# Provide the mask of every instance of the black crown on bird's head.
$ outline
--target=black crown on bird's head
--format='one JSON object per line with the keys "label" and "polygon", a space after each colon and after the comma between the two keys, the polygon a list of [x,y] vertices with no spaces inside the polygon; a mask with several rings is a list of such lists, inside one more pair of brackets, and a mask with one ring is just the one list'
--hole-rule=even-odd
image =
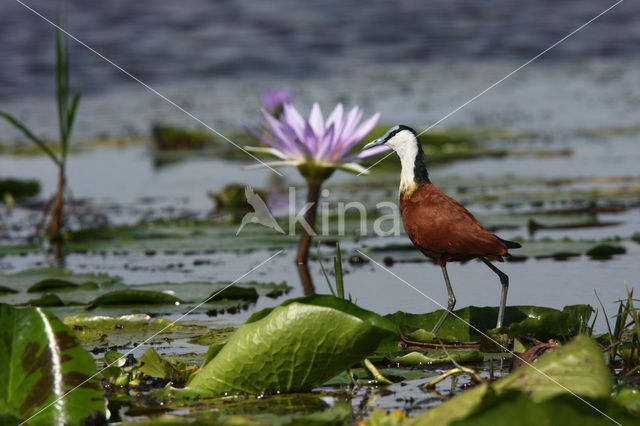
{"label": "black crown on bird's head", "polygon": [[424,157],[424,153],[416,131],[412,127],[400,124],[391,128],[381,137],[367,144],[364,149],[384,144],[386,144],[396,152],[400,158],[402,163],[402,167],[412,169],[408,176],[411,176],[410,180],[420,183],[430,183]]}
{"label": "black crown on bird's head", "polygon": [[418,141],[417,133],[414,129],[406,125],[398,124],[389,129],[383,136],[379,138],[368,144],[365,147],[381,145],[387,143],[399,134],[404,131],[408,132]]}

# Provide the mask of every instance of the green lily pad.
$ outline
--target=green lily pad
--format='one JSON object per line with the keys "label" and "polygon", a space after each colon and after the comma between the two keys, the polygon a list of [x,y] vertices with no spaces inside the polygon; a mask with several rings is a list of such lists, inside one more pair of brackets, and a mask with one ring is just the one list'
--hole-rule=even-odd
{"label": "green lily pad", "polygon": [[0,179],[0,202],[1,204],[4,200],[3,194],[7,193],[17,200],[28,198],[36,196],[40,190],[40,182],[33,180],[2,179]]}
{"label": "green lily pad", "polygon": [[615,245],[603,243],[595,246],[590,249],[585,253],[593,259],[602,260],[606,260],[611,259],[613,255],[622,254],[626,254],[626,249],[619,245]]}
{"label": "green lily pad", "polygon": [[127,357],[122,354],[113,350],[109,350],[111,351],[106,352],[104,356],[104,360],[106,364],[112,367],[116,367],[120,368],[124,367],[127,361]]}
{"label": "green lily pad", "polygon": [[391,359],[391,363],[397,363],[403,365],[427,365],[450,362],[456,362],[461,364],[482,362],[485,359],[483,353],[477,350],[449,350],[448,353],[441,351],[431,351],[427,354],[415,351]]}
{"label": "green lily pad", "polygon": [[[198,425],[199,426],[240,425],[315,426],[349,424],[353,416],[352,408],[347,401],[336,401],[334,405],[330,406],[322,400],[323,394],[313,393],[314,394],[272,395],[228,399],[216,398],[199,398],[195,401],[182,400],[174,406],[184,411],[184,405],[191,403],[200,411],[185,418],[169,414],[165,416],[157,416],[157,412],[152,411],[147,407],[142,406],[139,410],[130,408],[126,415],[130,416],[156,414],[152,418],[133,422],[123,422],[123,426],[151,425],[164,424],[176,426]],[[162,407],[172,408],[173,404],[169,404]],[[131,407],[135,407],[135,402],[131,402]]]}
{"label": "green lily pad", "polygon": [[291,392],[308,390],[332,377],[373,352],[380,339],[395,333],[393,326],[389,321],[371,312],[362,309],[347,301],[330,296],[316,295],[288,300],[276,308],[266,309],[255,314],[232,335],[224,347],[194,375],[186,391],[192,394],[204,394],[280,392]]}
{"label": "green lily pad", "polygon": [[139,361],[139,371],[150,376],[173,382],[174,384],[183,385],[189,377],[198,367],[195,365],[188,367],[182,362],[172,362],[158,354],[153,348],[149,348],[141,357]]}
{"label": "green lily pad", "polygon": [[110,284],[119,281],[119,277],[112,276],[105,274],[77,274],[65,269],[51,268],[41,268],[37,269],[30,269],[10,274],[0,274],[0,282],[2,282],[4,287],[12,289],[16,292],[21,292],[26,290],[27,292],[48,291],[65,288],[77,288],[90,289],[97,288],[98,285]]}
{"label": "green lily pad", "polygon": [[501,394],[510,390],[517,390],[527,395],[532,402],[539,403],[559,395],[574,394],[584,398],[608,398],[611,380],[599,346],[585,335],[579,335],[574,340],[554,351],[549,352],[537,359],[533,365],[525,365],[509,375],[492,383],[483,383],[408,421],[407,424],[414,425],[430,424],[435,425],[447,425],[457,420],[462,420],[475,411],[488,396]]}
{"label": "green lily pad", "polygon": [[[570,307],[565,307],[562,312],[548,307],[528,306],[506,306],[503,322],[504,326],[495,333],[509,333],[513,335],[519,331],[523,335],[542,339],[551,337],[568,336],[577,333],[580,326],[588,321],[591,308],[586,305],[578,305]],[[444,322],[438,332],[438,337],[445,342],[464,342],[475,341],[481,338],[482,334],[494,329],[498,311],[498,307],[480,307],[470,306],[454,311]],[[444,311],[438,310],[427,314],[408,314],[400,311],[384,316],[396,324],[399,331],[406,336],[410,336],[417,341],[424,336],[424,343],[433,343],[431,330],[441,316]],[[507,328],[513,324],[513,329]]]}
{"label": "green lily pad", "polygon": [[82,284],[78,284],[70,281],[59,279],[52,278],[48,278],[40,281],[34,284],[27,289],[27,292],[40,292],[47,291],[64,290],[77,289],[79,288],[89,290],[93,290],[99,288],[98,284],[92,281],[88,281]]}
{"label": "green lily pad", "polygon": [[[393,382],[407,381],[428,378],[436,375],[437,373],[431,371],[427,371],[419,369],[397,368],[380,368],[379,371],[381,375]],[[322,384],[323,387],[328,386],[344,386],[351,383],[347,372],[342,372]],[[370,382],[376,382],[369,371],[363,368],[355,368],[350,370],[360,383],[366,384]]]}
{"label": "green lily pad", "polygon": [[256,289],[252,287],[245,287],[233,286],[220,291],[215,291],[207,298],[207,302],[215,302],[221,300],[239,300],[255,302],[258,298],[258,293]]}
{"label": "green lily pad", "polygon": [[[92,377],[96,372],[94,360],[81,346],[71,330],[50,313],[39,308],[17,309],[5,304],[0,304],[0,331],[3,343],[0,347],[0,400],[0,416],[4,423],[16,423],[29,419],[29,424],[45,425],[54,424],[84,425],[87,418],[97,411],[104,418],[106,406],[100,381]],[[72,393],[66,393],[77,387]]]}
{"label": "green lily pad", "polygon": [[21,306],[47,307],[54,307],[65,306],[65,304],[59,296],[54,294],[50,294],[46,293],[48,294],[44,294],[39,298],[35,299],[31,299],[24,303],[19,305]]}
{"label": "green lily pad", "polygon": [[225,344],[228,340],[231,335],[235,332],[236,328],[225,328],[227,329],[215,330],[211,330],[207,333],[203,335],[195,337],[189,340],[188,343],[208,346],[215,344]]}
{"label": "green lily pad", "polygon": [[13,289],[5,286],[0,286],[0,296],[9,294],[13,294],[18,293],[18,290]]}
{"label": "green lily pad", "polygon": [[146,341],[149,337],[154,336],[148,343],[152,343],[190,336],[196,333],[201,333],[209,329],[194,325],[188,325],[174,324],[165,318],[153,318],[146,314],[130,314],[117,317],[103,316],[83,315],[68,316],[63,318],[62,322],[73,329],[76,335],[85,347],[108,347],[124,345],[130,342],[137,342]]}
{"label": "green lily pad", "polygon": [[542,312],[538,315],[531,315],[527,318],[519,322],[511,323],[498,329],[489,330],[489,334],[506,334],[513,337],[525,336],[543,340],[574,335],[578,332],[580,327],[588,324],[593,309],[587,305],[573,305],[564,307],[562,311],[553,310],[546,312]]}
{"label": "green lily pad", "polygon": [[510,423],[512,419],[518,419],[517,423],[524,426],[555,425],[599,426],[603,424],[616,422],[620,424],[636,424],[640,422],[640,418],[634,416],[610,399],[603,398],[598,400],[590,399],[581,400],[570,394],[562,394],[540,402],[533,401],[523,393],[516,390],[510,390],[497,395],[486,395],[473,413],[457,421],[451,423],[451,425],[480,425],[492,426],[498,424]]}
{"label": "green lily pad", "polygon": [[171,221],[159,220],[150,223],[84,230],[70,233],[67,249],[71,251],[100,251],[104,250],[113,251],[146,252],[151,254],[161,251],[173,251],[182,253],[213,252],[255,249],[263,249],[280,248],[293,246],[299,241],[296,236],[283,235],[267,227],[259,226],[253,226],[244,230],[237,235],[238,224],[213,224],[208,221],[175,220]]}
{"label": "green lily pad", "polygon": [[99,306],[126,305],[151,305],[162,304],[179,305],[183,303],[182,300],[172,295],[160,292],[143,290],[127,289],[129,290],[118,290],[101,295],[92,300],[89,304],[88,309],[92,309]]}
{"label": "green lily pad", "polygon": [[619,385],[615,386],[612,392],[612,398],[619,404],[625,407],[635,413],[640,415],[640,389],[628,386]]}

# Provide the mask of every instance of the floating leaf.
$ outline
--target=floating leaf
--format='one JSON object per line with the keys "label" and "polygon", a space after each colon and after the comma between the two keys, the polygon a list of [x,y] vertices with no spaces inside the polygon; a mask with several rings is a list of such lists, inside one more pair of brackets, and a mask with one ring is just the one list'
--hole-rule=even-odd
{"label": "floating leaf", "polygon": [[[418,369],[398,368],[380,368],[379,371],[381,375],[393,382],[407,381],[412,380],[421,379],[434,376],[435,372]],[[358,379],[360,383],[368,384],[370,382],[375,382],[375,379],[371,375],[370,371],[363,368],[351,369],[351,373]],[[322,384],[322,386],[341,386],[348,385],[350,382],[347,372],[343,372]]]}
{"label": "floating leaf", "polygon": [[[120,278],[104,274],[77,274],[64,269],[50,268],[42,268],[38,269],[30,269],[10,274],[0,274],[0,282],[6,287],[14,291],[0,296],[0,301],[15,305],[34,302],[29,298],[34,297],[27,292],[57,292],[61,290],[74,290],[60,292],[60,298],[65,306],[72,302],[85,303],[97,294],[96,289],[118,288],[119,284],[114,284]],[[65,299],[70,297],[72,300]]]}
{"label": "floating leaf", "polygon": [[234,393],[288,392],[308,390],[346,369],[373,351],[381,338],[394,334],[393,325],[387,320],[371,312],[362,309],[347,301],[330,296],[316,295],[286,301],[278,307],[261,311],[255,314],[232,335],[227,343],[215,356],[195,374],[187,389],[195,393],[211,394]]}
{"label": "floating leaf", "polygon": [[483,353],[477,350],[448,350],[448,353],[441,351],[430,351],[428,355],[421,352],[414,351],[391,359],[391,363],[397,363],[403,365],[417,365],[443,363],[447,362],[468,363],[474,363],[481,362],[485,359]]}
{"label": "floating leaf", "polygon": [[221,300],[239,300],[255,302],[258,298],[258,293],[256,288],[250,287],[231,286],[221,291],[215,291],[207,298],[207,302],[215,302]]}
{"label": "floating leaf", "polygon": [[[495,333],[505,333],[513,331],[514,335],[519,332],[526,336],[541,338],[568,336],[577,332],[580,325],[580,317],[585,315],[584,311],[592,309],[586,305],[576,305],[576,307],[567,307],[562,311],[546,307],[530,306],[506,306],[503,322],[506,325]],[[438,337],[444,342],[465,342],[477,340],[485,333],[494,328],[498,313],[498,307],[480,307],[470,306],[454,311],[444,322],[438,332]],[[444,311],[438,310],[427,314],[411,314],[400,311],[384,316],[395,323],[401,333],[423,343],[432,342],[430,332]],[[587,323],[589,315],[582,319]],[[513,323],[513,329],[507,328]],[[525,321],[523,325],[515,325]],[[418,340],[424,337],[424,341]]]}
{"label": "floating leaf", "polygon": [[639,415],[640,413],[640,389],[627,386],[619,385],[615,386],[612,392],[612,397],[616,402]]}
{"label": "floating leaf", "polygon": [[[96,372],[94,359],[80,345],[70,329],[63,324],[53,315],[39,308],[17,309],[5,304],[0,304],[0,333],[3,343],[0,347],[0,415],[4,422],[19,422],[34,416],[28,424],[46,425],[55,424],[84,425],[87,418],[97,411],[103,418],[106,407],[100,382],[97,378],[91,378]],[[72,393],[64,394],[77,387]]]}
{"label": "floating leaf", "polygon": [[58,290],[64,290],[75,289],[80,288],[90,290],[96,289],[100,286],[91,280],[82,284],[78,284],[73,282],[61,279],[49,278],[40,281],[34,284],[27,289],[27,292],[36,292]]}
{"label": "floating leaf", "polygon": [[4,286],[0,286],[0,296],[2,295],[13,294],[18,293],[18,291],[14,289]]}
{"label": "floating leaf", "polygon": [[408,425],[446,425],[465,418],[481,405],[484,399],[491,395],[499,395],[510,390],[518,390],[527,395],[532,401],[537,403],[569,392],[582,397],[597,399],[608,398],[611,380],[600,349],[591,339],[584,335],[579,335],[570,343],[540,357],[534,364],[523,366],[511,374],[490,384],[483,383],[408,421]]}
{"label": "floating leaf", "polygon": [[0,195],[7,193],[17,200],[32,197],[38,194],[40,190],[40,183],[35,180],[0,179]]}
{"label": "floating leaf", "polygon": [[149,348],[142,356],[139,361],[140,366],[139,371],[150,376],[174,382],[175,384],[182,385],[186,382],[188,378],[198,367],[194,365],[189,367],[180,362],[174,363],[159,355],[153,348]]}
{"label": "floating leaf", "polygon": [[542,312],[538,315],[530,316],[522,321],[489,331],[490,334],[506,334],[513,337],[524,336],[544,340],[551,338],[564,337],[574,335],[578,333],[580,325],[588,323],[592,310],[591,306],[585,305],[574,305],[565,307],[562,312],[554,310],[547,312]]}
{"label": "floating leaf", "polygon": [[483,425],[490,426],[511,423],[512,419],[517,419],[518,426],[561,425],[598,426],[608,423],[616,424],[611,421],[612,419],[619,424],[636,424],[640,422],[640,418],[633,416],[620,406],[610,399],[579,399],[569,394],[562,394],[543,401],[537,402],[529,398],[523,393],[516,390],[509,390],[497,396],[489,394],[485,395],[480,405],[476,407],[472,414],[450,424],[459,426],[476,425]]}
{"label": "floating leaf", "polygon": [[231,335],[235,332],[236,328],[225,328],[227,329],[216,330],[212,330],[205,334],[200,336],[195,337],[189,340],[188,343],[208,346],[215,344],[222,344],[226,343]]}
{"label": "floating leaf", "polygon": [[72,328],[84,346],[91,347],[101,346],[105,347],[122,345],[133,341],[138,342],[147,340],[151,336],[156,335],[148,343],[163,341],[168,338],[173,339],[188,336],[208,329],[196,326],[183,326],[162,318],[153,318],[146,314],[130,314],[117,317],[80,315],[64,317],[61,321]]}
{"label": "floating leaf", "polygon": [[166,304],[178,305],[183,303],[182,300],[174,296],[160,292],[129,289],[131,290],[118,290],[104,294],[92,300],[89,304],[88,309],[91,309],[99,306],[116,305],[143,305]]}
{"label": "floating leaf", "polygon": [[120,368],[124,367],[127,362],[127,357],[122,354],[112,350],[105,353],[104,358],[106,364],[110,366]]}
{"label": "floating leaf", "polygon": [[604,243],[606,244],[600,244],[593,247],[586,252],[587,255],[594,259],[601,260],[606,260],[611,259],[613,255],[622,254],[626,254],[626,249],[619,245],[613,245]]}
{"label": "floating leaf", "polygon": [[54,307],[65,306],[65,304],[58,295],[52,294],[44,294],[39,298],[35,299],[31,299],[20,306],[27,306],[48,307]]}

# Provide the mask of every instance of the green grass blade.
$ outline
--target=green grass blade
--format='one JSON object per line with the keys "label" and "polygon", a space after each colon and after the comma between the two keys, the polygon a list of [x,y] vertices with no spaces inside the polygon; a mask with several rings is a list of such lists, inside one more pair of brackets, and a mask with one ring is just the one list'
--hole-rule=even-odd
{"label": "green grass blade", "polygon": [[344,290],[343,275],[341,257],[341,253],[339,243],[336,243],[336,257],[334,257],[334,270],[336,278],[336,289],[338,298],[344,299]]}
{"label": "green grass blade", "polygon": [[39,138],[28,129],[24,124],[8,113],[0,112],[0,117],[3,117],[17,128],[21,130],[27,138],[28,138],[33,142],[59,166],[61,165],[61,161],[46,144],[46,143]]}
{"label": "green grass blade", "polygon": [[323,264],[320,251],[320,243],[318,243],[318,258],[321,268],[321,269],[330,291],[333,296],[337,296],[331,284],[330,280],[326,271]]}
{"label": "green grass blade", "polygon": [[79,91],[72,97],[71,105],[67,113],[67,130],[66,139],[62,141],[63,147],[63,161],[65,161],[70,137],[77,110],[77,107],[81,98],[82,93]]}
{"label": "green grass blade", "polygon": [[608,317],[604,306],[596,291],[594,290],[595,295],[603,311],[604,316],[609,333],[609,340],[611,345],[615,344],[614,343],[613,339],[614,337],[610,322]]}
{"label": "green grass blade", "polygon": [[56,96],[58,115],[60,138],[61,144],[66,138],[66,104],[68,100],[65,77],[65,56],[62,36],[60,30],[56,29],[55,47],[56,59],[56,70],[55,74],[56,84]]}

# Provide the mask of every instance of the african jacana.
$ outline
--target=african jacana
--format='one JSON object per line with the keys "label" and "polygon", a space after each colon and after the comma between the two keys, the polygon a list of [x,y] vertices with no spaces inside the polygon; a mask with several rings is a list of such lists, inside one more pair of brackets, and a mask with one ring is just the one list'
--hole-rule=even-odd
{"label": "african jacana", "polygon": [[416,132],[408,126],[398,125],[392,128],[383,136],[367,144],[364,148],[385,144],[394,150],[400,158],[402,167],[399,191],[399,206],[406,233],[415,246],[426,256],[435,260],[442,270],[448,294],[448,304],[447,308],[432,330],[435,334],[455,305],[456,301],[446,269],[446,262],[463,261],[478,258],[499,276],[502,288],[497,323],[499,328],[502,324],[508,289],[508,276],[489,261],[503,261],[503,257],[509,256],[508,249],[522,247],[518,243],[504,240],[484,229],[473,215],[459,203],[442,192],[430,181],[425,163],[423,151]]}

